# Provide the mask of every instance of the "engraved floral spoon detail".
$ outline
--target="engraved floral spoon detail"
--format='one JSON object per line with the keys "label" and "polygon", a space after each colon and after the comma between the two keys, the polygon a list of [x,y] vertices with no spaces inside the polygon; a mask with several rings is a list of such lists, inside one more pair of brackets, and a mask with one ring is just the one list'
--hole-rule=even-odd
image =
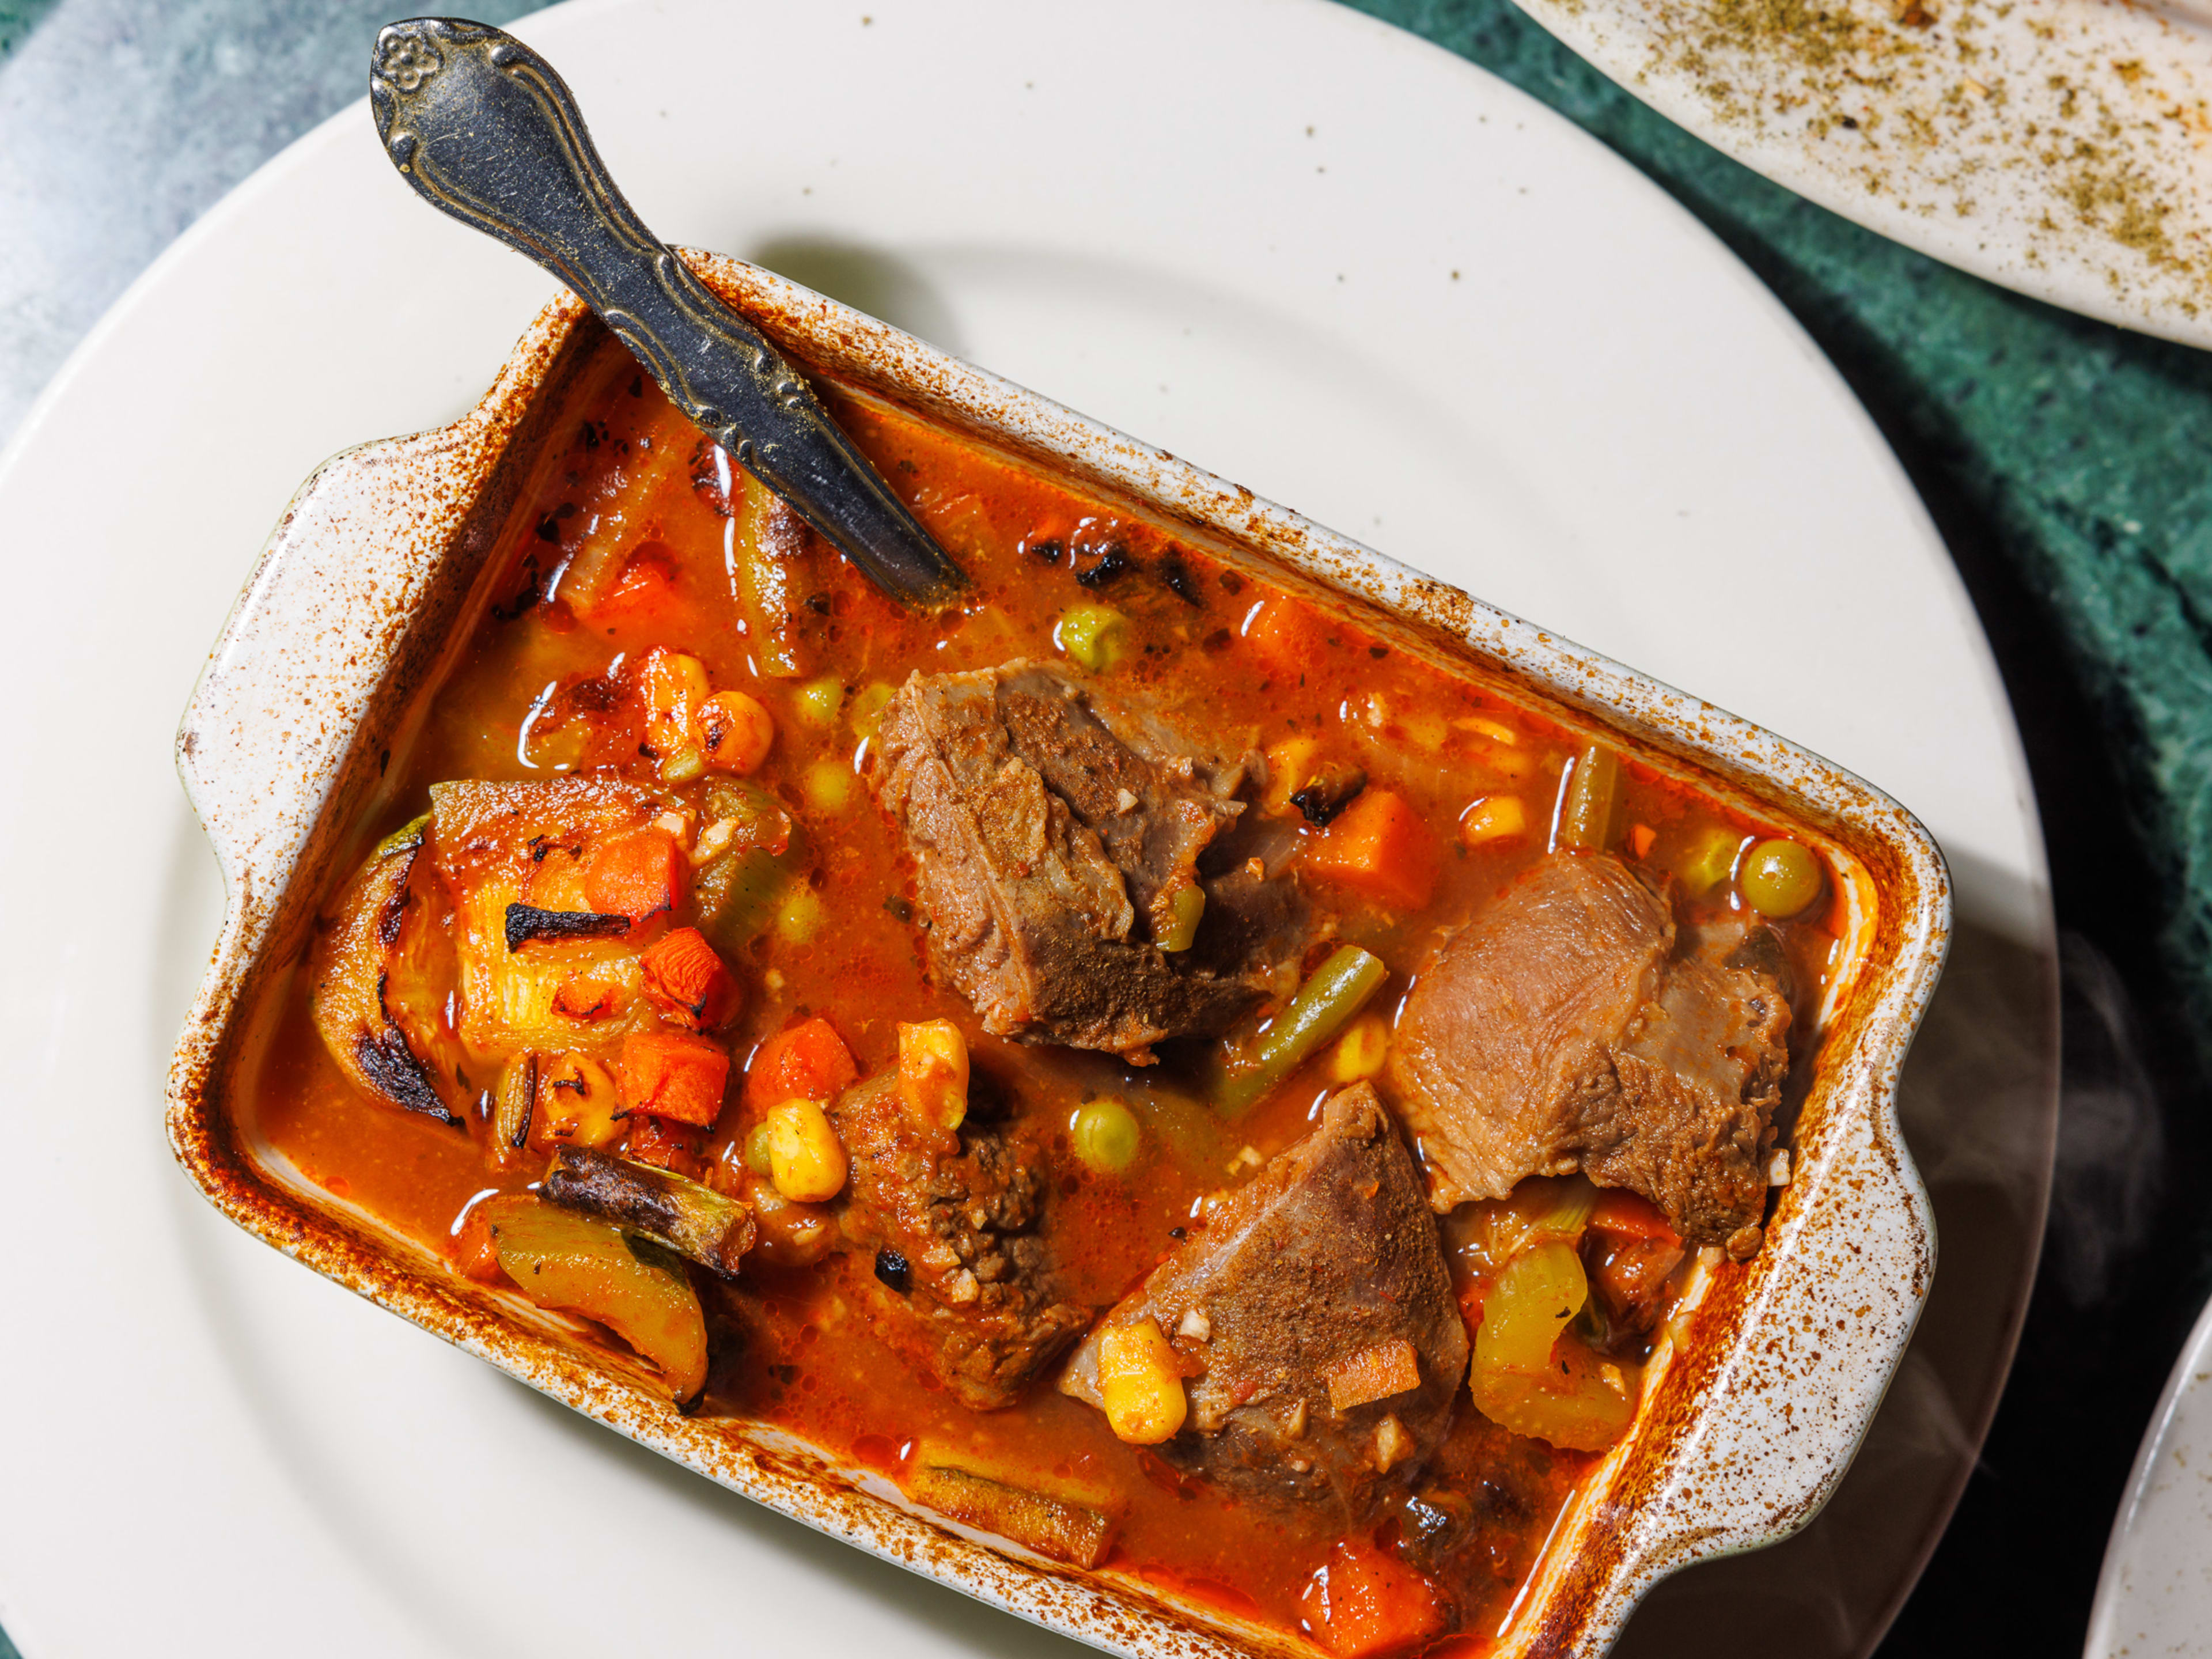
{"label": "engraved floral spoon detail", "polygon": [[673,403],[892,596],[918,609],[942,608],[965,583],[957,567],[831,418],[805,378],[755,328],[712,292],[645,227],[607,173],[568,87],[544,58],[500,29],[462,20],[422,16],[382,28],[373,50],[370,94],[374,120],[388,155],[420,195],[434,205],[526,255],[572,288],[643,363]]}

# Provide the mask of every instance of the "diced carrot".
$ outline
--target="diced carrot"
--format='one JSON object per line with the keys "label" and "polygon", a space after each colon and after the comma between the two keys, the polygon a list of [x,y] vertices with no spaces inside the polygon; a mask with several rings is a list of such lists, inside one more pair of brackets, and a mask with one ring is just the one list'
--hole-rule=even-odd
{"label": "diced carrot", "polygon": [[1305,847],[1303,868],[1316,878],[1354,888],[1398,908],[1417,908],[1427,902],[1438,872],[1440,859],[1437,838],[1401,795],[1391,791],[1370,788],[1340,815],[1324,834]]}
{"label": "diced carrot", "polygon": [[623,1104],[630,1113],[669,1118],[703,1127],[711,1127],[719,1115],[730,1065],[729,1056],[720,1045],[702,1036],[672,1031],[632,1032],[624,1040],[619,1066]]}
{"label": "diced carrot", "polygon": [[1624,1237],[1661,1240],[1679,1244],[1679,1236],[1659,1209],[1642,1195],[1625,1188],[1602,1188],[1587,1224],[1591,1229]]}
{"label": "diced carrot", "polygon": [[633,1118],[625,1148],[629,1158],[695,1179],[702,1176],[706,1130],[657,1116],[641,1115]]}
{"label": "diced carrot", "polygon": [[684,866],[675,841],[665,830],[650,825],[604,841],[591,854],[583,876],[586,899],[595,913],[628,915],[634,928],[648,916],[674,909]]}
{"label": "diced carrot", "polygon": [[1363,1537],[1342,1539],[1308,1583],[1299,1602],[1304,1626],[1322,1644],[1341,1659],[1384,1659],[1443,1633],[1449,1621],[1444,1603],[1437,1586]]}
{"label": "diced carrot", "polygon": [[1656,839],[1656,832],[1649,826],[1638,822],[1630,825],[1628,833],[1630,844],[1633,855],[1639,860],[1647,857]]}
{"label": "diced carrot", "polygon": [[739,997],[737,983],[719,956],[697,928],[677,928],[644,954],[641,963],[643,989],[665,1015],[694,1029],[712,1030],[723,1025],[736,1011]]}
{"label": "diced carrot", "polygon": [[858,1079],[859,1071],[849,1048],[826,1019],[816,1016],[778,1033],[763,1042],[753,1056],[745,1076],[744,1101],[749,1115],[757,1115],[787,1099],[804,1098],[827,1103]]}
{"label": "diced carrot", "polygon": [[1324,624],[1310,610],[1285,595],[1277,595],[1255,608],[1248,616],[1242,630],[1244,641],[1270,673],[1289,678],[1303,675],[1316,665],[1325,644]]}
{"label": "diced carrot", "polygon": [[484,1282],[495,1282],[503,1277],[488,1221],[485,1205],[473,1202],[448,1242],[448,1254],[457,1269],[466,1277]]}

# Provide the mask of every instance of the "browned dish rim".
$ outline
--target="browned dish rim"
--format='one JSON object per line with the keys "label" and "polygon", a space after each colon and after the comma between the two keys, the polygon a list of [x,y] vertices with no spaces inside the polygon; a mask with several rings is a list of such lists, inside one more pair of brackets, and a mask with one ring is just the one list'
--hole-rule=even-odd
{"label": "browned dish rim", "polygon": [[[1429,657],[1477,665],[1553,719],[1607,728],[1648,763],[1805,828],[1831,854],[1864,925],[1792,1147],[1794,1173],[1749,1268],[1715,1276],[1676,1323],[1692,1340],[1655,1354],[1638,1420],[1564,1514],[1498,1646],[1505,1655],[1600,1654],[1644,1592],[1683,1565],[1778,1540],[1806,1522],[1835,1488],[1873,1417],[1925,1300],[1934,1267],[1933,1217],[1896,1121],[1897,1073],[1939,973],[1951,927],[1948,878],[1933,841],[1905,809],[1857,779],[1767,732],[1477,601],[1145,444],[1091,422],[775,275],[726,258],[686,254],[705,281],[809,368],[1075,478],[1234,561],[1352,597],[1387,635]],[[567,295],[539,314],[478,406],[451,427],[343,453],[316,471],[287,508],[228,623],[179,728],[179,769],[224,870],[229,898],[219,943],[171,1063],[167,1121],[175,1152],[210,1200],[242,1226],[324,1274],[635,1440],[785,1514],[1038,1623],[1115,1652],[1152,1656],[1310,1652],[1302,1643],[1114,1572],[1084,1574],[919,1513],[882,1476],[842,1466],[773,1426],[683,1418],[644,1370],[576,1339],[574,1326],[473,1281],[263,1158],[237,1134],[222,1105],[251,1037],[245,1011],[297,958],[323,878],[403,733],[411,693],[434,678],[493,549],[557,393],[598,330]]]}

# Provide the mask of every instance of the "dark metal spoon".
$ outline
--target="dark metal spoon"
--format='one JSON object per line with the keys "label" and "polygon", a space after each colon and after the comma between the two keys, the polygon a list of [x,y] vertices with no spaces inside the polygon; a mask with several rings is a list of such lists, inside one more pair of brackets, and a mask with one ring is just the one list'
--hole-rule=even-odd
{"label": "dark metal spoon", "polygon": [[382,28],[374,48],[369,93],[378,131],[393,163],[428,202],[526,255],[569,285],[641,360],[674,404],[895,598],[920,609],[944,606],[964,584],[957,568],[833,421],[806,380],[751,325],[714,294],[644,226],[606,173],[568,87],[542,57],[501,30],[468,21],[422,16]]}

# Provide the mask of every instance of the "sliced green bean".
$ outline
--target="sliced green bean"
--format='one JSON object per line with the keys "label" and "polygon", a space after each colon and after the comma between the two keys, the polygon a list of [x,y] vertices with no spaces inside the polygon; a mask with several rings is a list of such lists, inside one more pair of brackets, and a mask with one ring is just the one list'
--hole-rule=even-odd
{"label": "sliced green bean", "polygon": [[1387,977],[1388,969],[1379,958],[1358,946],[1346,945],[1334,951],[1307,980],[1287,1006],[1263,1031],[1250,1058],[1241,1065],[1231,1062],[1215,1092],[1216,1109],[1232,1117],[1243,1115],[1285,1080],[1291,1073],[1334,1037]]}
{"label": "sliced green bean", "polygon": [[1618,757],[1611,748],[1592,744],[1580,753],[1566,781],[1559,817],[1557,845],[1582,852],[1597,853],[1607,850],[1620,796],[1620,769]]}

